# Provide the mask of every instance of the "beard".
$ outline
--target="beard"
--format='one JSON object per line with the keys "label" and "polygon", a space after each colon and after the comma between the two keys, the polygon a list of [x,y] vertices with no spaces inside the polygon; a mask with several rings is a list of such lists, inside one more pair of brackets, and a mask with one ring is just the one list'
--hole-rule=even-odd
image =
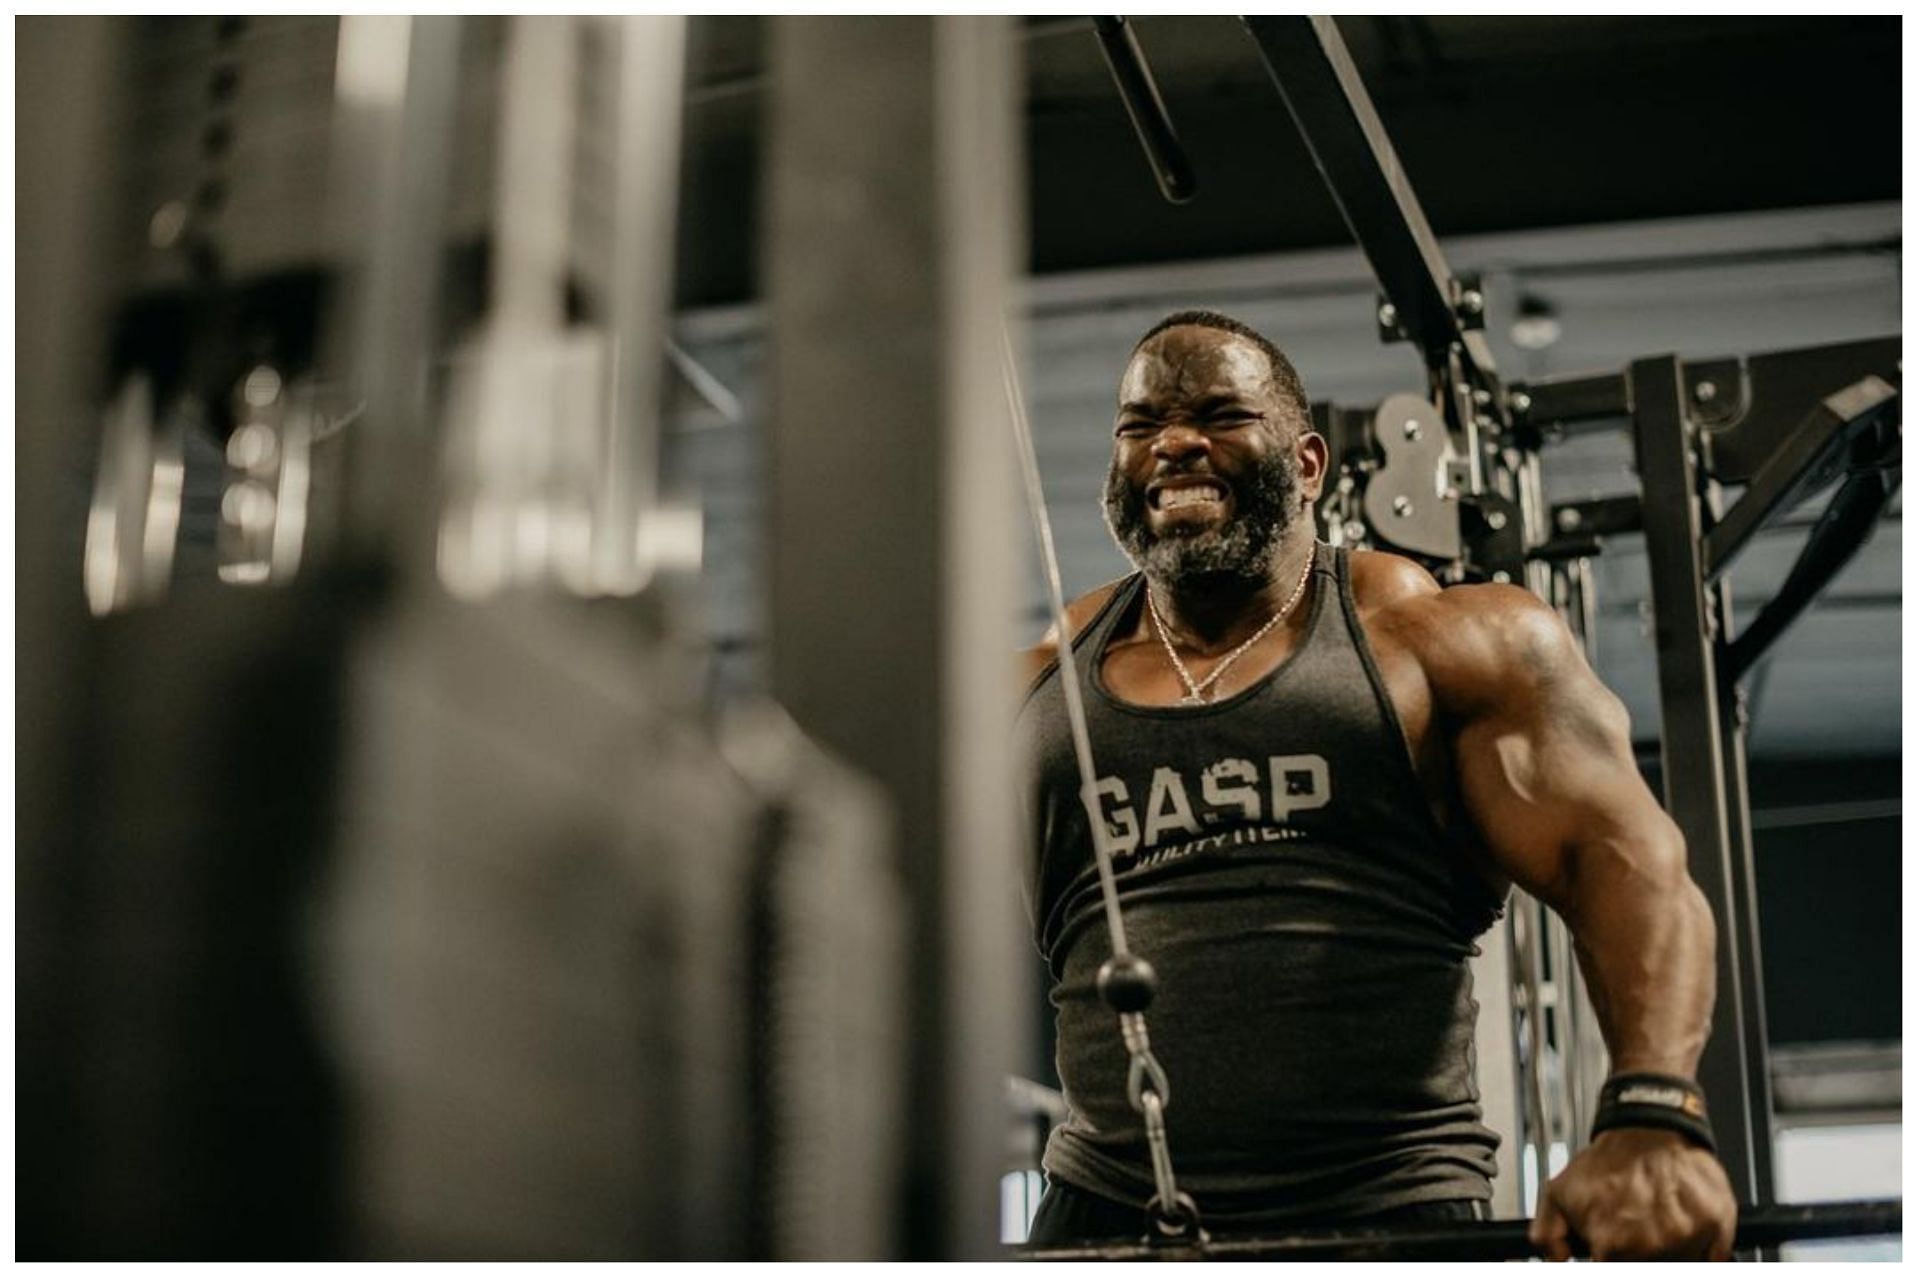
{"label": "beard", "polygon": [[[1178,587],[1225,579],[1253,584],[1269,576],[1281,538],[1298,507],[1299,483],[1297,462],[1289,448],[1270,453],[1242,482],[1230,484],[1235,502],[1233,518],[1218,527],[1158,534],[1149,527],[1145,490],[1134,487],[1117,468],[1110,469],[1104,495],[1104,514],[1113,537],[1135,566],[1155,581]],[[1225,477],[1205,471],[1209,478],[1228,483]]]}

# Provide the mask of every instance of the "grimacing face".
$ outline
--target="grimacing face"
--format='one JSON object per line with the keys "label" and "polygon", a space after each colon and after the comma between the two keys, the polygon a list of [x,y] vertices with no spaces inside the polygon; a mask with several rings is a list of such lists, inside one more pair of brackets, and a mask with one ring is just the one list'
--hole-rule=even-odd
{"label": "grimacing face", "polygon": [[1105,512],[1112,535],[1134,563],[1155,580],[1179,585],[1218,577],[1254,582],[1269,575],[1282,533],[1319,491],[1320,452],[1299,449],[1303,435],[1314,437],[1275,386],[1267,356],[1257,345],[1239,335],[1207,327],[1182,325],[1159,333],[1135,354],[1122,378],[1113,457],[1105,492]]}

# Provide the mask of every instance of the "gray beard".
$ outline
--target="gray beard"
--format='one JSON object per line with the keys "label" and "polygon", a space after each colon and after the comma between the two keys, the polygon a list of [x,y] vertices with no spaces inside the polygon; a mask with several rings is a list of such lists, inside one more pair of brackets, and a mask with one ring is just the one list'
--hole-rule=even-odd
{"label": "gray beard", "polygon": [[1154,581],[1174,587],[1199,586],[1213,580],[1255,584],[1270,576],[1283,534],[1298,506],[1298,469],[1291,452],[1282,452],[1246,484],[1235,487],[1236,515],[1226,526],[1188,534],[1154,535],[1147,523],[1145,494],[1133,488],[1117,470],[1110,470],[1102,510],[1112,536],[1134,565]]}

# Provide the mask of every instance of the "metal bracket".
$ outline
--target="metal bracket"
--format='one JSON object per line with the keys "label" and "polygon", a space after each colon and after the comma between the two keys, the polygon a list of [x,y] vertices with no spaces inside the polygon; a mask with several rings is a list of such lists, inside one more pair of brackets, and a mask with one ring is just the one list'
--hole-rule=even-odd
{"label": "metal bracket", "polygon": [[1461,504],[1463,535],[1471,568],[1491,581],[1523,584],[1527,551],[1521,509],[1517,503],[1496,492],[1488,491],[1463,498]]}
{"label": "metal bracket", "polygon": [[1463,330],[1484,330],[1486,323],[1486,301],[1481,285],[1481,277],[1476,273],[1459,275],[1451,281],[1451,292],[1455,313]]}
{"label": "metal bracket", "polygon": [[1684,367],[1690,401],[1690,417],[1704,430],[1711,431],[1730,426],[1746,416],[1751,402],[1751,386],[1744,362],[1736,357],[1687,363]]}
{"label": "metal bracket", "polygon": [[1458,474],[1458,459],[1446,424],[1433,404],[1417,396],[1403,393],[1388,397],[1377,409],[1372,430],[1384,460],[1367,484],[1361,505],[1366,519],[1381,540],[1401,549],[1444,559],[1456,558],[1462,548],[1458,504],[1461,489],[1451,478]]}
{"label": "metal bracket", "polygon": [[[1485,329],[1486,300],[1477,273],[1450,279],[1447,292],[1461,331],[1481,331]],[[1396,305],[1385,292],[1377,292],[1375,315],[1378,335],[1384,345],[1413,339]]]}

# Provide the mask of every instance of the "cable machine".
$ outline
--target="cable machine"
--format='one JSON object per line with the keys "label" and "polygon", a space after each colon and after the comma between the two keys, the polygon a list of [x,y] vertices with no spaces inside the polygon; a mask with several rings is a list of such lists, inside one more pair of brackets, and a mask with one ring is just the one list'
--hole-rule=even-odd
{"label": "cable machine", "polygon": [[[1718,926],[1717,1001],[1698,1079],[1718,1104],[1720,1153],[1743,1205],[1742,1249],[1763,1249],[1795,1236],[1761,1226],[1773,1203],[1772,1118],[1746,769],[1742,677],[1866,542],[1899,485],[1899,337],[1703,362],[1651,355],[1615,373],[1508,383],[1499,375],[1484,335],[1487,301],[1478,281],[1450,270],[1332,18],[1250,17],[1242,21],[1380,287],[1375,318],[1382,341],[1412,344],[1425,370],[1425,387],[1364,409],[1316,403],[1314,421],[1338,463],[1319,513],[1324,537],[1338,545],[1387,548],[1425,563],[1443,583],[1522,583],[1555,607],[1592,653],[1594,603],[1592,563],[1605,536],[1644,532],[1650,564],[1660,691],[1663,800],[1687,841],[1691,876],[1706,894]],[[1565,925],[1518,890],[1507,914],[1516,1040],[1522,1078],[1522,1138],[1544,1183],[1552,1144],[1584,1145],[1592,1096],[1605,1074],[1605,1051],[1579,982]],[[1163,196],[1176,203],[1191,199],[1198,184],[1136,39],[1123,18],[1096,18],[1095,33]],[[1625,424],[1635,444],[1640,496],[1548,507],[1541,486],[1542,457],[1558,439]],[[1839,484],[1777,592],[1736,636],[1726,571],[1756,533],[1834,483]],[[1438,1241],[1244,1242],[1202,1256],[1511,1256],[1524,1251],[1524,1232],[1504,1246],[1460,1254]]]}
{"label": "cable machine", "polygon": [[[205,24],[206,82],[193,85],[194,182],[144,229],[176,289],[107,323],[125,274],[82,233],[114,196],[138,93],[133,37],[184,31],[101,19],[22,23],[22,259],[20,397],[22,663],[20,873],[22,1249],[26,1255],[946,1256],[991,1254],[1000,1093],[1020,1002],[1014,809],[1001,768],[1016,476],[998,442],[1021,417],[1008,322],[1020,253],[1018,46],[1005,19],[780,20],[770,42],[765,253],[771,321],[770,683],[783,705],[719,728],[696,721],[663,598],[699,540],[657,487],[655,426],[667,340],[683,21],[357,17],[285,38],[326,58],[324,198],[297,205],[318,264],[263,278],[234,254],[243,18]],[[1425,383],[1373,407],[1315,406],[1340,468],[1320,513],[1329,540],[1401,550],[1449,581],[1524,581],[1589,637],[1598,538],[1643,530],[1654,565],[1667,799],[1722,928],[1720,1000],[1701,1078],[1721,1104],[1723,1151],[1744,1201],[1742,1245],[1899,1229],[1899,1203],[1774,1207],[1739,680],[1865,540],[1899,482],[1898,339],[1716,361],[1650,358],[1599,376],[1504,383],[1482,334],[1486,296],[1448,268],[1330,19],[1244,20],[1380,283],[1380,334],[1415,346]],[[1513,943],[1532,1148],[1579,1140],[1602,1063],[1557,921],[1516,905]],[[474,334],[449,335],[459,173],[464,71],[502,30],[493,288]],[[1206,1241],[1173,1195],[1164,1239],[1056,1257],[1513,1256],[1513,1228]],[[1553,440],[1624,421],[1637,442],[1639,499],[1547,506],[1539,471]],[[1735,636],[1724,574],[1760,528],[1836,480],[1840,486],[1781,591]],[[1198,182],[1125,19],[1094,26],[1164,195],[1191,199]],[[599,236],[582,249],[556,192],[586,156],[605,160]],[[69,531],[57,510],[79,421],[102,427],[87,516]],[[209,573],[187,582],[185,528],[199,521]],[[1140,1023],[1131,1039],[1143,1081],[1166,1099]],[[847,387],[888,431],[847,430]],[[548,90],[571,75],[598,91],[568,105]],[[572,253],[601,292],[569,294]]]}

